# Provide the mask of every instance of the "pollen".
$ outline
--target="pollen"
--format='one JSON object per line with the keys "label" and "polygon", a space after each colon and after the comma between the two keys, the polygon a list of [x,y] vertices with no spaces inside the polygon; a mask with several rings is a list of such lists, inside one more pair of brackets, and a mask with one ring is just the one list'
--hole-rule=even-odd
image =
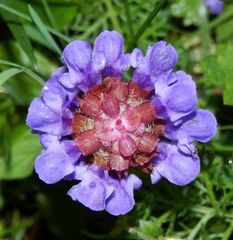
{"label": "pollen", "polygon": [[154,108],[150,102],[150,91],[144,89],[140,89],[138,85],[132,81],[128,83],[122,82],[120,78],[116,77],[111,77],[104,80],[102,84],[96,85],[89,89],[87,92],[82,94],[79,100],[80,105],[74,113],[72,124],[72,135],[76,145],[89,162],[94,163],[104,169],[115,172],[119,177],[127,176],[129,168],[136,168],[142,170],[143,172],[150,173],[152,169],[152,165],[151,161],[155,155],[159,152],[158,145],[159,139],[163,134],[164,125],[162,121],[157,119],[156,113]]}

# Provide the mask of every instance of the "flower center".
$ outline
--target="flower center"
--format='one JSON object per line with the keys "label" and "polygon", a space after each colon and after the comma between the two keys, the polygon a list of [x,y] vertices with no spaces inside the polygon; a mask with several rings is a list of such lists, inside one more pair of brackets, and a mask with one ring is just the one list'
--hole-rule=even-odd
{"label": "flower center", "polygon": [[77,146],[84,156],[88,157],[89,161],[93,162],[105,169],[116,172],[120,176],[127,175],[129,167],[138,168],[145,172],[149,173],[152,169],[151,159],[158,153],[158,141],[163,132],[164,125],[162,121],[157,119],[154,108],[148,99],[150,92],[146,90],[141,90],[137,84],[133,82],[125,83],[120,80],[120,78],[111,77],[105,79],[101,85],[96,85],[89,89],[79,100],[79,108],[74,112],[74,116],[72,122],[73,137]]}

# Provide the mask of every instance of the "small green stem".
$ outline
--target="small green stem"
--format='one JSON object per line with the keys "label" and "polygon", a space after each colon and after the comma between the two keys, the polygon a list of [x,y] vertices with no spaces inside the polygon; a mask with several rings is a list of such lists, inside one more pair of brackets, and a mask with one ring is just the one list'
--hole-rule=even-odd
{"label": "small green stem", "polygon": [[208,146],[205,146],[206,150],[216,152],[228,152],[233,153],[233,147],[228,145],[221,145],[217,143],[212,143],[212,145],[210,146],[206,145]]}
{"label": "small green stem", "polygon": [[216,207],[217,203],[218,203],[216,199],[215,194],[214,195],[212,184],[210,180],[208,175],[205,173],[203,173],[203,177],[205,182],[206,187],[209,198],[210,201],[213,207]]}
{"label": "small green stem", "polygon": [[130,10],[128,0],[124,0],[124,3],[126,15],[128,27],[129,33],[130,36],[134,36],[134,31],[132,23],[132,20]]}
{"label": "small green stem", "polygon": [[233,130],[233,125],[226,125],[222,126],[219,126],[218,129],[221,130]]}
{"label": "small green stem", "polygon": [[226,13],[220,15],[215,19],[211,22],[209,24],[209,29],[211,29],[215,28],[224,22],[232,18],[233,16],[233,7],[231,8],[229,8],[229,10],[225,12]]}
{"label": "small green stem", "polygon": [[151,23],[154,18],[162,8],[163,8],[168,4],[168,0],[159,0],[155,6],[153,10],[145,20],[134,36],[133,35],[132,39],[129,44],[127,48],[127,51],[131,51],[144,32],[149,24]]}
{"label": "small green stem", "polygon": [[53,28],[57,30],[57,28],[58,30],[57,25],[54,19],[52,12],[51,12],[48,4],[46,0],[42,0],[42,3],[43,5],[49,20]]}
{"label": "small green stem", "polygon": [[197,239],[195,238],[198,233],[203,225],[205,225],[209,220],[210,219],[214,216],[214,212],[212,211],[210,211],[206,213],[203,217],[192,230],[187,239],[188,240],[192,240]]}
{"label": "small green stem", "polygon": [[201,39],[202,39],[202,48],[203,54],[204,56],[208,56],[210,53],[210,38],[209,27],[207,11],[205,8],[205,12],[204,10],[202,16],[201,14],[202,24],[200,26],[200,31],[199,31]]}
{"label": "small green stem", "polygon": [[19,65],[15,63],[10,62],[5,60],[1,60],[0,58],[0,64],[11,66],[21,69],[27,74],[31,76],[33,78],[43,86],[45,82],[41,77],[30,69],[26,67]]}
{"label": "small green stem", "polygon": [[[32,22],[32,20],[29,16],[18,11],[12,8],[0,3],[0,8],[5,10],[6,11],[11,13],[29,22]],[[70,42],[74,40],[74,39],[71,38],[61,33],[46,25],[45,24],[46,29],[51,33],[56,36],[66,41],[66,42]]]}
{"label": "small green stem", "polygon": [[112,22],[114,29],[118,30],[116,31],[121,31],[121,29],[117,16],[117,14],[112,4],[112,0],[104,0],[104,4],[105,4],[107,9],[110,14],[111,18],[110,18]]}
{"label": "small green stem", "polygon": [[233,231],[233,220],[232,220],[228,228],[227,229],[224,233],[224,234],[222,238],[222,240],[229,240],[231,235]]}

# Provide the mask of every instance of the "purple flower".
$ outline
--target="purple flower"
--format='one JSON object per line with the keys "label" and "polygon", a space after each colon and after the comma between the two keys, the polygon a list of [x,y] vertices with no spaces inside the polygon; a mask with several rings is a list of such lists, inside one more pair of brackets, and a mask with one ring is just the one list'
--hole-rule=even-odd
{"label": "purple flower", "polygon": [[224,2],[220,0],[204,0],[205,7],[206,6],[209,10],[211,14],[213,14],[218,15],[222,13],[224,5]]}
{"label": "purple flower", "polygon": [[[141,187],[142,181],[134,174],[127,172],[132,168],[150,175],[152,183],[156,183],[163,177],[167,178],[170,182],[179,185],[185,185],[194,180],[200,171],[200,163],[193,141],[208,142],[215,134],[217,125],[214,115],[206,110],[196,110],[197,98],[195,84],[191,77],[182,71],[172,71],[178,60],[177,53],[173,46],[163,41],[157,43],[152,47],[148,47],[145,57],[139,49],[135,49],[131,54],[123,54],[123,38],[119,33],[112,31],[105,31],[96,38],[93,49],[87,42],[78,40],[69,44],[63,52],[62,59],[66,67],[59,68],[46,83],[39,98],[34,99],[30,105],[26,122],[28,126],[40,135],[40,142],[45,148],[36,160],[35,169],[40,179],[49,184],[55,183],[63,179],[70,180],[74,179],[78,182],[68,191],[68,195],[74,200],[95,211],[105,210],[114,215],[126,214],[134,207],[134,190]],[[134,68],[133,80],[127,83],[122,81],[124,72],[130,67]]]}

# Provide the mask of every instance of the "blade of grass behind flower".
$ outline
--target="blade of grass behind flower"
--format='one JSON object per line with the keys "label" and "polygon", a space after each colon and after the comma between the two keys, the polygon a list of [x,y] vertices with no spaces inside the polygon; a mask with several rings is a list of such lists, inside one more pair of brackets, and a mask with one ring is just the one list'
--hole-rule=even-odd
{"label": "blade of grass behind flower", "polygon": [[57,25],[52,13],[48,4],[47,0],[42,0],[42,3],[48,18],[52,27],[57,30]]}
{"label": "blade of grass behind flower", "polygon": [[27,34],[29,38],[38,43],[41,44],[41,45],[46,47],[53,51],[53,49],[50,45],[41,34],[39,30],[32,25],[30,24],[25,24],[24,27]]}
{"label": "blade of grass behind flower", "polygon": [[115,9],[112,4],[112,1],[110,0],[103,0],[103,2],[105,5],[107,9],[108,14],[109,12],[109,17],[111,20],[113,26],[115,30],[119,31],[120,33],[121,31],[121,27],[117,17],[117,13]]}
{"label": "blade of grass behind flower", "polygon": [[[10,7],[0,3],[0,9],[2,9],[15,15],[29,22],[33,22],[31,18],[27,15],[16,10]],[[70,42],[74,40],[74,39],[71,38],[52,28],[46,25],[43,25],[46,27],[47,31],[48,31],[54,35],[67,42]]]}
{"label": "blade of grass behind flower", "polygon": [[[0,12],[2,16],[10,30],[12,34],[16,41],[28,57],[32,63],[35,68],[36,68],[36,61],[31,43],[25,31],[24,26],[25,25],[21,24],[19,18],[15,15],[9,12],[5,11],[1,9]],[[1,2],[7,6],[10,6],[10,3],[6,2],[5,0],[1,0]]]}
{"label": "blade of grass behind flower", "polygon": [[[42,4],[44,8],[47,15],[49,21],[53,29],[56,29],[54,30],[58,31],[58,25],[54,17],[49,5],[47,0],[42,0]],[[64,47],[66,45],[63,39],[59,38],[59,40],[60,44]]]}
{"label": "blade of grass behind flower", "polygon": [[10,66],[21,69],[24,72],[40,83],[43,87],[44,84],[44,80],[38,75],[29,68],[25,67],[26,66],[18,65],[18,64],[3,60],[0,59],[0,64],[1,64],[5,65]]}
{"label": "blade of grass behind flower", "polygon": [[168,0],[159,0],[161,1],[157,1],[153,10],[148,16],[143,23],[134,36],[132,36],[132,38],[128,46],[126,52],[131,51],[134,46],[142,35],[146,29],[149,24],[151,23],[154,18],[159,12],[162,8],[163,8],[168,4]]}
{"label": "blade of grass behind flower", "polygon": [[131,15],[130,9],[129,5],[128,0],[124,0],[124,4],[126,16],[128,28],[129,36],[134,36],[134,32],[132,20]]}
{"label": "blade of grass behind flower", "polygon": [[7,80],[15,75],[20,73],[24,71],[21,69],[15,68],[11,68],[9,69],[8,69],[0,73],[0,86],[4,84]]}
{"label": "blade of grass behind flower", "polygon": [[31,5],[28,6],[29,12],[33,21],[44,37],[55,51],[56,53],[61,54],[61,51],[56,43],[46,28],[46,27],[43,23],[39,16],[36,12],[32,7]]}

